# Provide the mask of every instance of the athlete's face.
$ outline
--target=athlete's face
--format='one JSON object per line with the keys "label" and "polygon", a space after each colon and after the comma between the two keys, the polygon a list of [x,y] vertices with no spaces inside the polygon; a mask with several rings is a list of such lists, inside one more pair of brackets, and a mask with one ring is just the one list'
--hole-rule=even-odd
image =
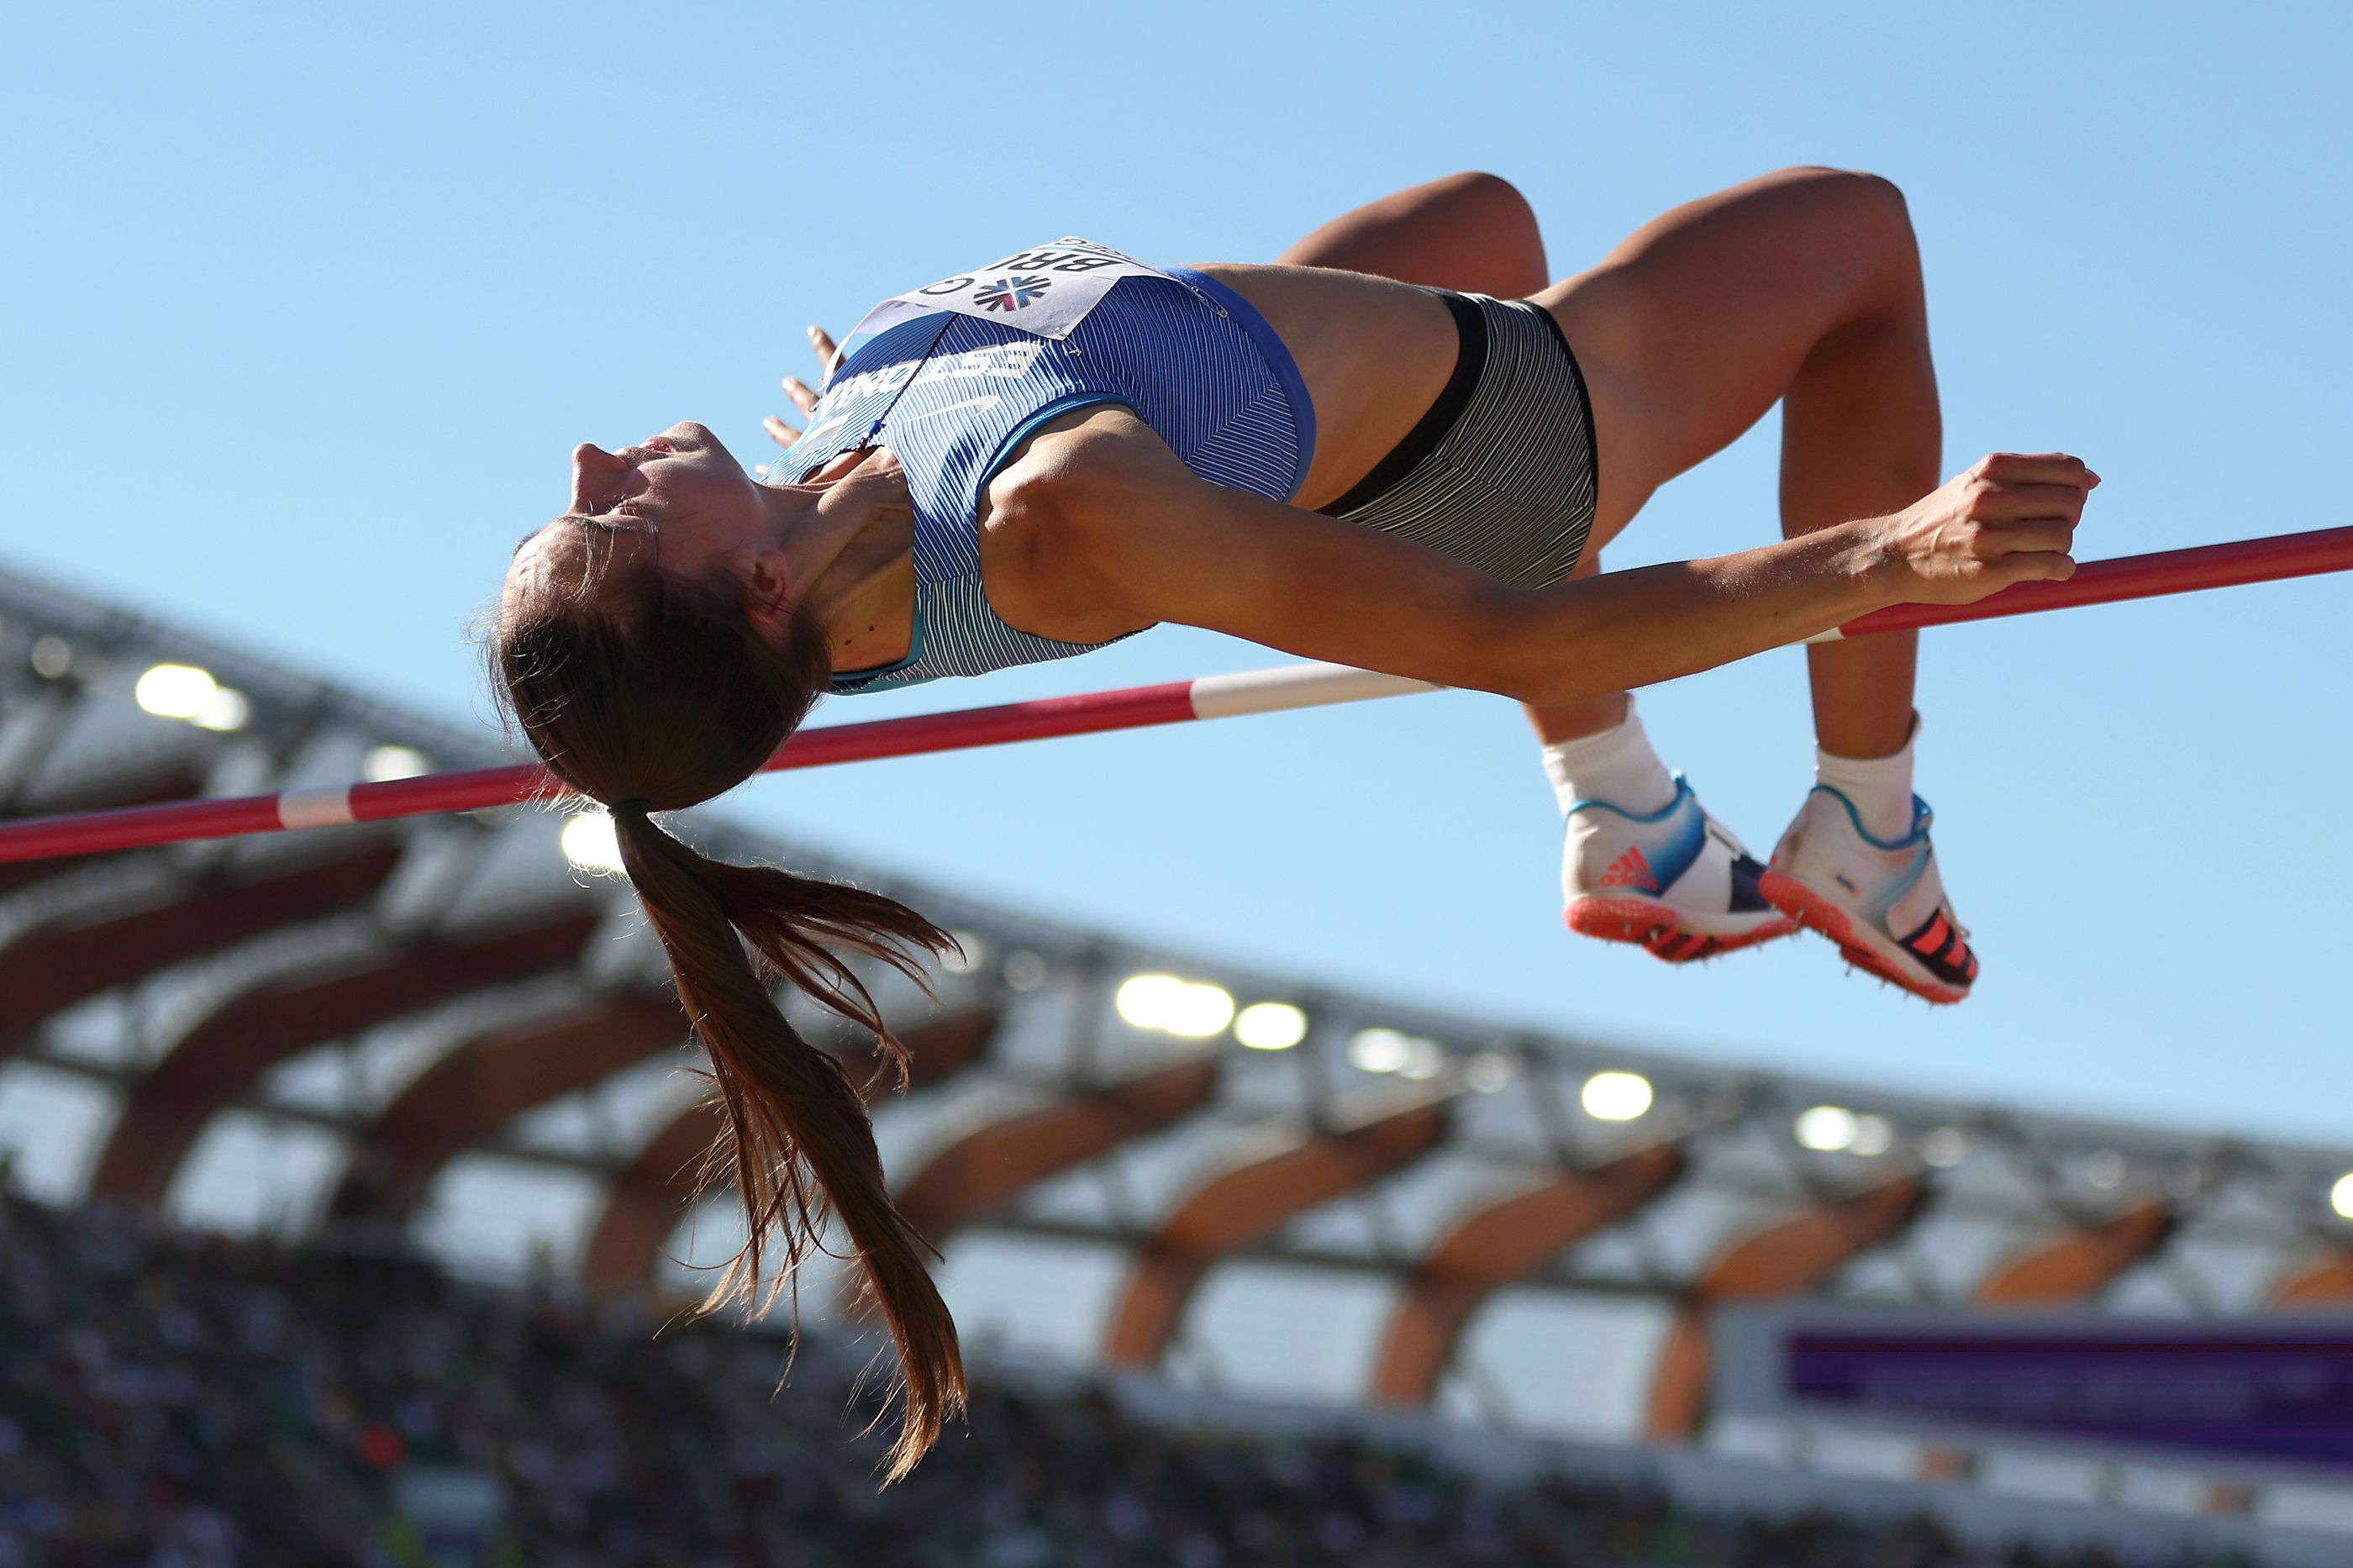
{"label": "athlete's face", "polygon": [[699,577],[758,550],[765,521],[755,484],[707,426],[684,421],[638,445],[609,451],[586,442],[574,450],[567,511],[522,541],[509,574],[510,589],[537,575],[565,574],[582,542],[592,537],[604,547],[653,563],[680,576]]}

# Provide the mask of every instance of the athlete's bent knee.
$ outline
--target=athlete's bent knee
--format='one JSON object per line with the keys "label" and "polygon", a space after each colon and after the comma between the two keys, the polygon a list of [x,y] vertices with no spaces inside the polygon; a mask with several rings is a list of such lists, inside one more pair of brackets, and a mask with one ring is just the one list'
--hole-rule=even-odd
{"label": "athlete's bent knee", "polygon": [[1487,222],[1535,224],[1533,208],[1514,184],[1501,176],[1488,172],[1468,171],[1447,176],[1432,183],[1449,202],[1458,202],[1476,210]]}

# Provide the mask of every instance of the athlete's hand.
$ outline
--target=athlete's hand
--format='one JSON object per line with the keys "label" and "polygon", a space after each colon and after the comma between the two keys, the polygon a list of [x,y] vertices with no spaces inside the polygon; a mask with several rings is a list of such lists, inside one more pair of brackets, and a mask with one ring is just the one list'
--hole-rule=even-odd
{"label": "athlete's hand", "polygon": [[[818,393],[797,376],[786,376],[781,383],[782,388],[805,418],[812,414],[818,401]],[[835,342],[821,327],[812,326],[807,329],[807,336],[819,362],[820,381],[830,366],[837,352]],[[777,416],[768,416],[763,421],[765,430],[779,447],[788,448],[797,441],[802,432]]]}
{"label": "athlete's hand", "polygon": [[1895,576],[1902,602],[1967,604],[2022,581],[2063,581],[2073,574],[2073,542],[2088,494],[2101,479],[2078,458],[2065,454],[1995,454],[1987,456],[1936,491],[1891,517],[1877,520],[1878,545]]}

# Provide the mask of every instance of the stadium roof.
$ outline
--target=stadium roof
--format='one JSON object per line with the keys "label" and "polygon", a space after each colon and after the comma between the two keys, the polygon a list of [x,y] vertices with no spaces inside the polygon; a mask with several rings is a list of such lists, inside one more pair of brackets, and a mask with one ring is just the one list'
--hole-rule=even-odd
{"label": "stadium roof", "polygon": [[[944,1284],[975,1345],[1143,1368],[1255,1394],[1440,1407],[1502,1423],[1586,1430],[1618,1408],[1620,1436],[1692,1437],[1707,1423],[1707,1313],[1714,1305],[1798,1295],[1942,1306],[2091,1303],[2165,1315],[2353,1300],[2353,1226],[2331,1208],[2353,1152],[2060,1118],[1672,1059],[1567,1033],[1537,1035],[1334,990],[1271,966],[1254,972],[1025,914],[737,830],[700,811],[680,827],[710,849],[851,879],[909,900],[965,937],[935,1011],[895,977],[876,985],[916,1052],[911,1092],[877,1105],[878,1130],[901,1201],[945,1250]],[[714,1131],[658,951],[622,885],[595,874],[597,820],[515,810],[0,868],[0,1134],[19,1185],[59,1202],[94,1195],[213,1225],[402,1234],[464,1268],[554,1268],[607,1289],[681,1282],[670,1253],[713,1254],[685,1228],[695,1156]],[[143,619],[0,574],[0,816],[26,816],[498,762],[493,743]]]}

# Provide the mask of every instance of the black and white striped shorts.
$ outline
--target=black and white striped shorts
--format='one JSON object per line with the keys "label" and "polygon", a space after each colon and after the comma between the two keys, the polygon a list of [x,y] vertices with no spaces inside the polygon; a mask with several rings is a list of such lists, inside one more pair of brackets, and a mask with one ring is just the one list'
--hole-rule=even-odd
{"label": "black and white striped shorts", "polygon": [[1585,382],[1565,336],[1548,311],[1528,302],[1433,290],[1453,312],[1461,340],[1458,363],[1443,392],[1411,432],[1347,494],[1320,510],[1428,545],[1517,587],[1533,588],[1560,582],[1577,566],[1595,516],[1598,459]]}

